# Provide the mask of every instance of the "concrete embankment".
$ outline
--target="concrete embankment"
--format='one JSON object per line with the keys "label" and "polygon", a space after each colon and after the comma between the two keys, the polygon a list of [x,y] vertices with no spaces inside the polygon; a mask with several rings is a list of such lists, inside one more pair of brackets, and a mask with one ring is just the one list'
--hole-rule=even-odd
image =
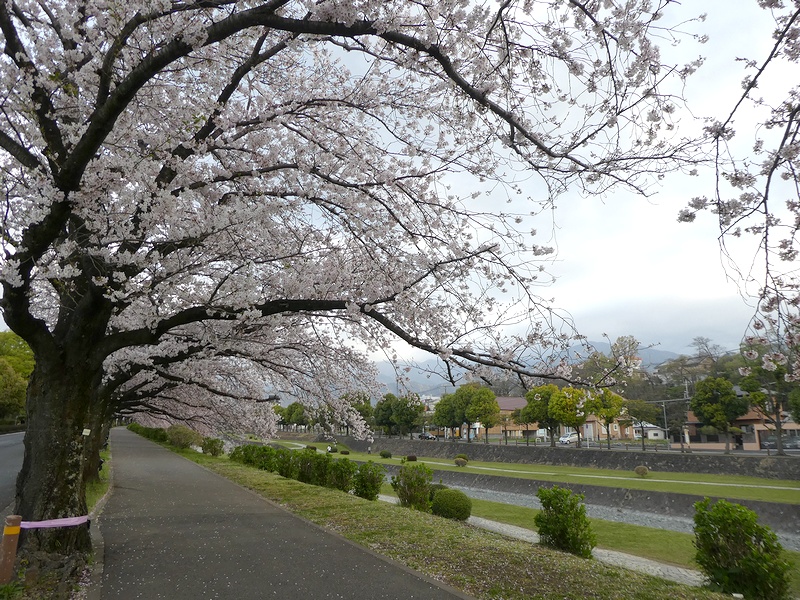
{"label": "concrete embankment", "polygon": [[539,445],[535,446],[486,444],[478,442],[468,443],[438,442],[395,438],[380,438],[371,443],[347,438],[346,443],[353,449],[364,451],[371,446],[373,454],[385,448],[396,455],[416,454],[422,456],[452,459],[459,453],[466,453],[471,460],[493,462],[557,465],[586,467],[632,471],[639,465],[646,465],[651,471],[664,472],[687,472],[705,474],[720,474],[750,476],[768,479],[800,480],[800,456],[768,456],[756,454],[712,454],[701,452],[688,453],[623,450],[611,450],[595,448],[555,448]]}
{"label": "concrete embankment", "polygon": [[[587,466],[631,471],[639,464],[644,464],[653,471],[691,472],[708,473],[711,464],[718,468],[710,472],[756,476],[755,472],[738,472],[743,465],[749,464],[752,469],[759,457],[739,457],[699,455],[690,462],[679,462],[681,455],[669,457],[673,463],[687,467],[679,470],[662,468],[666,462],[647,453],[635,453],[607,451],[540,448],[524,453],[525,447],[488,446],[483,444],[460,444],[390,439],[381,439],[369,444],[348,438],[345,442],[352,448],[365,451],[369,446],[374,455],[385,448],[397,456],[412,454],[449,460],[459,453],[466,453],[474,460],[493,462]],[[558,484],[584,495],[586,504],[692,519],[694,515],[694,504],[705,495],[647,491],[614,487],[573,483]],[[468,467],[465,471],[437,471],[434,464],[434,481],[450,486],[487,490],[534,496],[540,486],[552,487],[553,481],[520,478],[477,473]],[[736,503],[746,506],[759,515],[759,521],[778,531],[800,536],[800,505],[796,505],[737,499]],[[774,468],[784,474],[786,479],[800,479],[800,473],[793,477],[788,475],[800,461],[796,458],[773,457]],[[602,462],[590,455],[600,453],[604,454]],[[740,458],[746,460],[730,462],[729,458]],[[559,461],[543,462],[555,456]],[[702,468],[687,468],[699,464]],[[397,467],[389,467],[393,473]],[[768,465],[761,464],[762,469]]]}

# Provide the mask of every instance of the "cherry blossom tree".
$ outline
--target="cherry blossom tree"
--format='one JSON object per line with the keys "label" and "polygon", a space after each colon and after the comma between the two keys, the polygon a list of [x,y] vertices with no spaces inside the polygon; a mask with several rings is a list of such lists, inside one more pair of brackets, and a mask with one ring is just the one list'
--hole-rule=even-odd
{"label": "cherry blossom tree", "polygon": [[[254,407],[273,393],[291,395],[349,418],[341,394],[369,375],[367,354],[400,340],[439,356],[445,365],[510,368],[528,376],[558,377],[558,350],[570,341],[552,309],[535,295],[547,249],[532,238],[530,215],[539,205],[517,198],[522,180],[537,177],[541,204],[548,206],[567,187],[597,194],[619,184],[644,193],[655,176],[693,160],[694,145],[676,136],[670,120],[677,99],[658,91],[665,77],[688,75],[696,66],[663,66],[654,39],[669,0],[634,0],[625,3],[439,0],[435,3],[401,0],[103,0],[8,0],[0,4],[0,166],[3,201],[2,312],[7,325],[30,345],[37,361],[28,390],[24,464],[18,481],[16,509],[27,521],[85,514],[85,471],[109,417],[121,411],[200,421],[210,429],[227,420],[250,423],[255,410],[265,433],[275,429],[275,412]],[[27,548],[67,552],[89,548],[85,527],[35,530],[24,538]],[[529,328],[505,338],[496,327],[510,323]],[[492,200],[489,212],[479,202],[488,192]]]}
{"label": "cherry blossom tree", "polygon": [[[712,193],[693,198],[688,207],[681,211],[679,220],[692,221],[700,211],[709,210],[718,217],[721,248],[731,268],[730,275],[740,282],[745,295],[758,301],[753,325],[773,321],[786,345],[794,349],[800,348],[800,280],[797,269],[800,223],[800,88],[796,75],[800,49],[800,5],[796,2],[781,0],[756,0],[758,6],[769,14],[773,22],[772,43],[761,55],[753,55],[757,50],[743,48],[736,59],[745,69],[741,93],[721,116],[708,120],[706,132],[712,146],[716,171]],[[755,250],[744,260],[731,247],[741,245],[738,238],[753,239]],[[763,345],[758,332],[748,332],[746,346]],[[799,360],[792,371],[800,372]]]}

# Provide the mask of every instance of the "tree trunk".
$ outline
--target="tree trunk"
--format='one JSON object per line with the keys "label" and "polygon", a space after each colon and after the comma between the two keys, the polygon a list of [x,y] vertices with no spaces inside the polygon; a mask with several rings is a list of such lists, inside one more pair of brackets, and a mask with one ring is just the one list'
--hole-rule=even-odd
{"label": "tree trunk", "polygon": [[104,412],[97,411],[91,415],[91,421],[90,434],[87,440],[84,464],[84,479],[86,483],[99,481],[99,473],[101,466],[100,452],[107,443],[110,427],[111,416]]}
{"label": "tree trunk", "polygon": [[[61,362],[50,361],[37,356],[37,362],[29,383],[27,406],[27,431],[24,439],[25,453],[23,464],[17,480],[16,512],[26,521],[38,521],[87,515],[85,492],[84,462],[89,450],[90,436],[83,436],[84,430],[93,426],[91,415],[92,383],[93,377],[84,369],[75,369]],[[58,552],[64,554],[90,551],[90,541],[87,524],[68,527],[25,530],[20,542],[26,551]]]}
{"label": "tree trunk", "polygon": [[773,401],[773,405],[775,409],[775,416],[774,420],[776,439],[776,455],[785,456],[786,454],[783,448],[782,441],[782,424],[781,415],[783,406],[782,402]]}

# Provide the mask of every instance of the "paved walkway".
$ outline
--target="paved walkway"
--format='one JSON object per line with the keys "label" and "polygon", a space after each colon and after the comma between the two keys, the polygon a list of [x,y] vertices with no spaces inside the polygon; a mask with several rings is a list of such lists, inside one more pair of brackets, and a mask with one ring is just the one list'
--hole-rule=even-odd
{"label": "paved walkway", "polygon": [[102,541],[98,554],[101,585],[93,586],[89,597],[104,600],[162,599],[177,600],[292,598],[328,598],[360,600],[364,598],[392,600],[426,599],[469,600],[466,596],[294,516],[253,493],[125,429],[116,428],[111,433],[114,488],[99,517],[93,523],[92,530],[99,529]]}

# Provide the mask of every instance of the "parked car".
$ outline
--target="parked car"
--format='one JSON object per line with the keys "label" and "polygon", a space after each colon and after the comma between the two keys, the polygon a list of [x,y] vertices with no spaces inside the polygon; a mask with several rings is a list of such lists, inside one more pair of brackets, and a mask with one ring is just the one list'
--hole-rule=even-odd
{"label": "parked car", "polygon": [[[787,436],[782,436],[782,447],[784,450],[789,449],[800,449],[800,437],[796,436]],[[767,437],[761,441],[761,449],[777,449],[777,441],[776,436],[772,435]]]}
{"label": "parked car", "polygon": [[419,434],[419,439],[428,440],[437,440],[436,436],[433,435],[427,432],[424,432]]}
{"label": "parked car", "polygon": [[562,435],[559,439],[559,443],[562,444],[568,445],[572,443],[577,443],[579,438],[577,431],[576,432],[569,433]]}

